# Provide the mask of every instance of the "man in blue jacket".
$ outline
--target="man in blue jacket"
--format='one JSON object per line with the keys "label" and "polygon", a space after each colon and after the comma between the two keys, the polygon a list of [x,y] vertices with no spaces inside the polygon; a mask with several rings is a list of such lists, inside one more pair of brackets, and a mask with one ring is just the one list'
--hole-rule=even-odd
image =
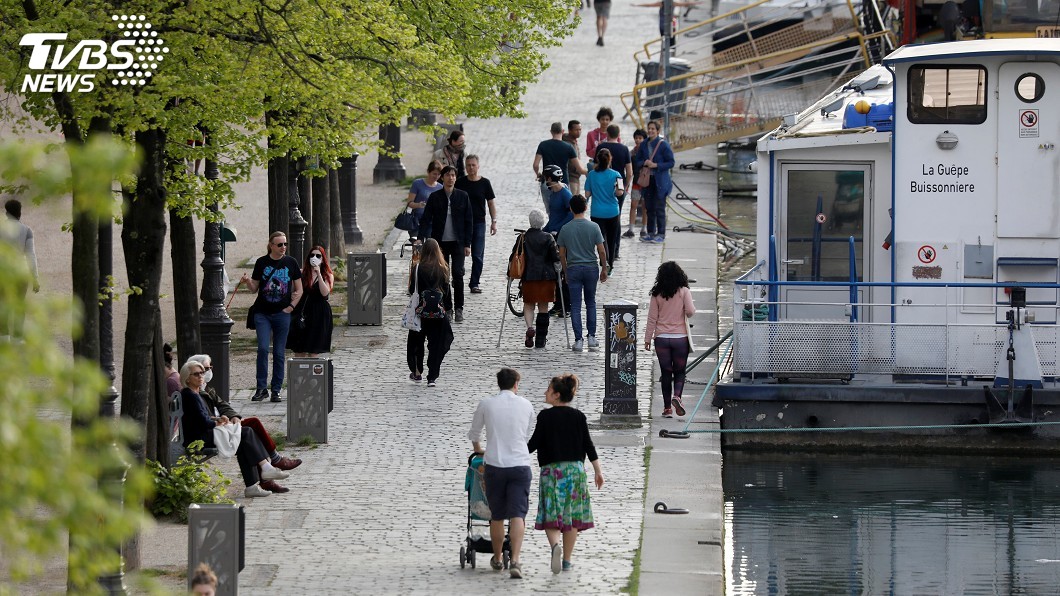
{"label": "man in blue jacket", "polygon": [[471,255],[473,228],[472,208],[469,196],[466,192],[455,188],[457,177],[457,170],[452,166],[444,166],[441,172],[442,189],[434,192],[428,197],[420,223],[417,239],[433,238],[438,241],[444,255],[450,266],[451,279],[454,301],[454,321],[463,322],[464,290],[463,279],[465,258]]}
{"label": "man in blue jacket", "polygon": [[635,172],[639,173],[642,167],[647,167],[651,172],[651,183],[641,190],[647,224],[647,235],[641,238],[643,242],[663,243],[665,237],[666,227],[666,200],[672,189],[671,170],[675,164],[674,155],[668,143],[659,136],[660,124],[656,121],[652,121],[647,124],[648,139],[642,143],[633,158]]}

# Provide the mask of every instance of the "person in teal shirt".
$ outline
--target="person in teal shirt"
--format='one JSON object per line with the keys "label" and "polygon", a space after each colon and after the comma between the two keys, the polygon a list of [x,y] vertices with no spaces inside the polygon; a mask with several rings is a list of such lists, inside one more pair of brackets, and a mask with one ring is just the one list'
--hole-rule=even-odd
{"label": "person in teal shirt", "polygon": [[589,172],[586,182],[586,196],[591,199],[590,219],[599,226],[603,235],[607,257],[608,274],[612,271],[618,243],[620,241],[621,227],[619,218],[621,210],[620,199],[625,193],[623,177],[620,173],[610,168],[611,154],[607,148],[601,148],[596,152],[595,167]]}

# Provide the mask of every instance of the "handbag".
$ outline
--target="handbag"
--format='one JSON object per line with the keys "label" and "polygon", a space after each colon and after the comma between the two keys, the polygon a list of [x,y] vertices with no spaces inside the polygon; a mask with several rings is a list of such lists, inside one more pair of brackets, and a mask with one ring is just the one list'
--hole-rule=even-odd
{"label": "handbag", "polygon": [[[255,302],[249,307],[247,312],[248,318],[247,317],[246,327],[251,330],[256,330],[255,316],[257,311],[257,298]],[[277,271],[275,270],[270,273],[268,277],[264,278],[261,284],[259,284],[259,291],[270,281]]]}
{"label": "handbag", "polygon": [[526,256],[524,250],[524,234],[520,234],[509,261],[507,276],[511,279],[522,279],[525,272],[526,264]]}
{"label": "handbag", "polygon": [[421,331],[422,327],[422,322],[420,316],[417,312],[417,308],[419,304],[420,296],[418,289],[418,269],[419,265],[417,265],[413,274],[414,278],[414,291],[402,316],[401,323],[402,328],[412,331]]}
{"label": "handbag", "polygon": [[398,215],[395,221],[395,227],[398,229],[410,232],[414,231],[418,229],[415,216],[408,207],[406,210]]}
{"label": "handbag", "polygon": [[238,420],[225,425],[218,424],[213,429],[214,444],[218,451],[218,455],[225,457],[231,457],[235,456],[240,443],[241,433],[241,426]]}
{"label": "handbag", "polygon": [[[641,166],[635,183],[642,188],[645,188],[649,186],[651,181],[652,170],[647,166]],[[660,139],[656,144],[652,152],[649,157],[648,161],[652,161],[656,152],[663,141]]]}

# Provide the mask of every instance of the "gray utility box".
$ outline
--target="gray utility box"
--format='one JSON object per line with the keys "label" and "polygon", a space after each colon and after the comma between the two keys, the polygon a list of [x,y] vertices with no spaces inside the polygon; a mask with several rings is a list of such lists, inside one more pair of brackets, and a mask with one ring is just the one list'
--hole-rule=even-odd
{"label": "gray utility box", "polygon": [[318,443],[326,443],[328,439],[328,415],[333,409],[334,368],[331,360],[323,358],[289,358],[287,362],[287,436],[289,442],[299,442],[303,437],[310,436]]}
{"label": "gray utility box", "polygon": [[347,253],[348,288],[348,325],[382,325],[383,309],[383,300],[387,292],[386,256],[382,253]]}
{"label": "gray utility box", "polygon": [[640,342],[637,313],[638,304],[625,300],[615,300],[604,305],[604,314],[606,327],[605,340],[605,388],[603,410],[604,416],[639,416],[639,411],[636,391],[637,383],[637,349]]}
{"label": "gray utility box", "polygon": [[238,594],[238,576],[245,564],[245,515],[243,507],[231,504],[191,504],[188,508],[188,590],[195,568],[202,563],[208,564],[218,578],[218,586],[216,592],[217,596],[234,596]]}

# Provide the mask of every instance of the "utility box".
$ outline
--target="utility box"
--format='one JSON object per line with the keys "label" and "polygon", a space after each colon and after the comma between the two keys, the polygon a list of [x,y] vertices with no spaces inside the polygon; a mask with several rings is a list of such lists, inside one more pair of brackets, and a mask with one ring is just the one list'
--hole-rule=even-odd
{"label": "utility box", "polygon": [[326,443],[328,439],[328,415],[333,409],[334,370],[332,360],[323,358],[290,358],[287,362],[287,436],[289,441],[296,442],[307,436],[319,443]]}
{"label": "utility box", "polygon": [[349,325],[382,325],[383,309],[383,299],[386,295],[387,287],[386,257],[384,253],[347,253],[348,291],[348,305],[347,312]]}
{"label": "utility box", "polygon": [[604,315],[606,327],[605,340],[605,390],[603,406],[603,416],[639,416],[639,411],[636,391],[637,385],[637,348],[640,341],[637,314],[638,304],[627,300],[617,300],[604,305]]}
{"label": "utility box", "polygon": [[218,578],[217,596],[235,596],[239,593],[238,586],[238,576],[245,564],[245,515],[243,506],[231,504],[191,504],[188,508],[188,590],[191,591],[191,580],[195,569],[202,563],[207,563]]}

